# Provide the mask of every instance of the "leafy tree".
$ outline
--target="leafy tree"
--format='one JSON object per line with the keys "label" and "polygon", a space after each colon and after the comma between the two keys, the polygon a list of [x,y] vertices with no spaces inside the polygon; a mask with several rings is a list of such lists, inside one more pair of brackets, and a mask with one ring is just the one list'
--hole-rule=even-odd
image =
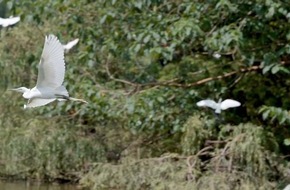
{"label": "leafy tree", "polygon": [[[44,35],[51,33],[57,34],[63,43],[74,37],[80,37],[80,42],[74,51],[66,56],[67,68],[65,84],[71,93],[87,100],[91,103],[87,106],[65,102],[58,106],[50,105],[33,111],[34,114],[55,118],[60,116],[73,119],[66,121],[86,132],[98,131],[101,127],[113,130],[127,130],[145,139],[140,146],[149,147],[153,151],[142,156],[158,156],[166,152],[174,152],[188,154],[195,154],[204,147],[207,138],[214,140],[220,139],[219,132],[223,130],[223,125],[216,126],[211,112],[196,107],[195,103],[201,99],[233,98],[241,102],[242,106],[224,114],[224,122],[236,125],[248,122],[261,133],[271,135],[258,135],[262,141],[270,137],[272,142],[278,142],[279,146],[261,144],[258,150],[266,149],[278,154],[290,151],[284,143],[290,133],[287,125],[289,120],[288,109],[290,102],[288,90],[290,86],[289,75],[289,35],[290,4],[285,1],[266,0],[236,1],[225,0],[201,1],[145,0],[79,1],[75,0],[17,1],[2,1],[7,7],[7,15],[21,15],[21,22],[11,29],[1,31],[1,38],[5,39],[0,44],[0,65],[3,70],[3,88],[22,83],[33,85],[36,73]],[[189,131],[191,126],[210,127],[208,132],[201,132],[206,136],[193,140],[189,139],[198,136],[198,130]],[[193,117],[203,116],[199,122],[191,122]],[[19,99],[11,105],[14,109],[21,104]],[[258,125],[264,126],[263,131]],[[226,136],[222,140],[232,137]],[[122,144],[121,151],[125,149]],[[214,55],[220,55],[219,59]]]}

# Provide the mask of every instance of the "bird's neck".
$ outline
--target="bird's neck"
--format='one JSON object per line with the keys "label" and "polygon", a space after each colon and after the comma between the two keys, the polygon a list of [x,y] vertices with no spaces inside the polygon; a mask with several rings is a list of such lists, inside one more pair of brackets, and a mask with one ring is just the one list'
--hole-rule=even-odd
{"label": "bird's neck", "polygon": [[30,99],[31,97],[31,89],[26,88],[24,89],[25,91],[23,93],[23,97],[27,99]]}

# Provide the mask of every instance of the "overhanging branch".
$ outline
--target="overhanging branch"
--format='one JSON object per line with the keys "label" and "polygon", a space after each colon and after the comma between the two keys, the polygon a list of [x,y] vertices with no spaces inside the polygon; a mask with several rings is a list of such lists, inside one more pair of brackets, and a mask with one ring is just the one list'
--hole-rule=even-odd
{"label": "overhanging branch", "polygon": [[[136,83],[121,79],[114,78],[114,76],[110,73],[109,68],[108,62],[107,61],[106,67],[107,73],[110,79],[114,80],[115,81],[120,82],[125,84],[130,85],[134,87],[134,90],[132,91],[137,91],[142,88],[147,87],[165,86],[180,87],[184,88],[188,88],[201,85],[212,81],[219,80],[233,76],[241,73],[245,73],[253,71],[255,71],[263,69],[263,67],[261,66],[253,66],[246,68],[242,68],[236,71],[229,72],[215,77],[211,77],[205,78],[201,80],[191,83],[184,84],[180,83],[178,83],[179,79],[177,78],[172,79],[167,81],[156,82],[140,84],[141,83]],[[289,64],[289,63],[284,61],[280,63],[282,64],[281,65]]]}

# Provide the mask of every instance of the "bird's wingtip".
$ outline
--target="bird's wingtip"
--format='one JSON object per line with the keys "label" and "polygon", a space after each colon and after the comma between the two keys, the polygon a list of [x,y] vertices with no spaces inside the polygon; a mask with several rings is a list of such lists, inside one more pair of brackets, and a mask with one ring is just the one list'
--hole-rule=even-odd
{"label": "bird's wingtip", "polygon": [[47,35],[46,36],[46,40],[59,39],[53,34],[49,34]]}
{"label": "bird's wingtip", "polygon": [[198,102],[195,104],[200,107],[203,106],[203,101],[202,100]]}

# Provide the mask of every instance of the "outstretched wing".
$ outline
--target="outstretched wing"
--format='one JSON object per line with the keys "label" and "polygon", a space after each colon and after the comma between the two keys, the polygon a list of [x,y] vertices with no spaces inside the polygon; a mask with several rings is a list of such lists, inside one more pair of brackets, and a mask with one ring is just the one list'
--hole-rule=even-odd
{"label": "outstretched wing", "polygon": [[228,99],[224,100],[221,104],[221,109],[224,110],[229,109],[227,108],[238,107],[242,104],[239,102],[231,99]]}
{"label": "outstretched wing", "polygon": [[64,51],[62,45],[59,41],[56,36],[52,35],[48,35],[50,36],[46,36],[43,50],[40,62],[38,68],[38,74],[37,85],[36,83],[37,88],[46,87],[56,88],[62,85],[64,78],[65,72]]}
{"label": "outstretched wing", "polygon": [[65,50],[69,50],[78,43],[79,39],[78,38],[74,40],[69,42],[65,45],[63,45],[63,47]]}
{"label": "outstretched wing", "polygon": [[57,99],[46,99],[32,98],[34,99],[29,99],[28,103],[27,104],[24,108],[32,108],[42,106],[54,101],[55,100]]}
{"label": "outstretched wing", "polygon": [[20,17],[11,17],[7,19],[6,19],[8,24],[11,25],[15,24],[20,21]]}
{"label": "outstretched wing", "polygon": [[197,101],[197,106],[202,107],[209,107],[213,109],[217,109],[218,108],[218,104],[214,101],[212,100],[203,100],[198,102]]}
{"label": "outstretched wing", "polygon": [[12,25],[20,21],[20,17],[12,17],[8,18],[0,18],[0,25],[4,26],[5,27],[10,26],[8,25]]}

